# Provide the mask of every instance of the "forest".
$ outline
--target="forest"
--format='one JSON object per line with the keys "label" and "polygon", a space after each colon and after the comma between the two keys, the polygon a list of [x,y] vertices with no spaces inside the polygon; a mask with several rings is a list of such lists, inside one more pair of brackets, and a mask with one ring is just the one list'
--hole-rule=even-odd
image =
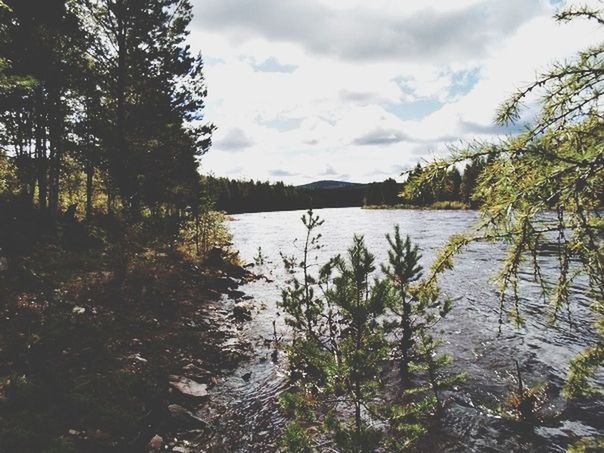
{"label": "forest", "polygon": [[482,169],[485,165],[486,159],[477,158],[464,165],[462,174],[455,166],[424,185],[420,196],[400,196],[405,187],[420,179],[424,169],[419,162],[410,172],[404,174],[405,182],[399,184],[392,178],[383,181],[364,184],[347,184],[342,187],[292,186],[278,182],[273,184],[269,182],[233,180],[226,178],[207,177],[204,181],[208,196],[215,208],[230,214],[248,212],[299,210],[344,207],[361,207],[384,208],[402,206],[410,207],[474,208],[478,206],[472,195]]}
{"label": "forest", "polygon": [[[234,287],[224,274],[221,255],[214,255],[214,265],[202,271],[198,265],[214,246],[229,240],[219,213],[211,212],[198,167],[200,157],[210,149],[212,127],[203,117],[206,88],[201,57],[193,53],[186,41],[192,14],[191,2],[178,0],[137,1],[83,0],[9,0],[0,2],[0,295],[2,315],[0,330],[0,451],[143,451],[156,432],[175,432],[190,424],[186,410],[168,398],[180,382],[168,379],[188,363],[173,360],[173,354],[194,362],[200,354],[207,361],[206,368],[228,366],[229,360],[215,352],[220,339],[212,323],[204,328],[186,326],[205,316],[185,301],[191,298],[206,301]],[[206,345],[206,351],[190,351],[198,343]],[[171,286],[182,279],[178,292]]]}
{"label": "forest", "polygon": [[[604,115],[604,44],[598,43],[545,69],[507,98],[495,113],[498,127],[516,126],[520,132],[452,147],[445,156],[419,162],[396,179],[330,188],[318,184],[299,186],[202,174],[204,158],[212,149],[217,127],[207,117],[209,90],[203,58],[189,45],[196,3],[189,0],[0,0],[0,453],[261,451],[322,452],[547,451],[594,452],[604,449],[602,387],[604,356]],[[589,5],[560,8],[552,20],[560,24],[586,22],[599,31],[604,25],[604,12]],[[385,234],[370,222],[367,235],[352,234],[345,249],[337,249],[342,233],[378,217],[389,226]],[[319,208],[377,208],[338,211],[355,217],[329,226]],[[425,235],[445,232],[460,218],[473,226],[438,241]],[[277,211],[254,226],[249,213]],[[481,284],[482,269],[494,264],[498,271]],[[465,333],[478,344],[455,343]],[[483,375],[489,351],[497,357]],[[379,234],[385,249],[372,251]],[[396,134],[385,138],[387,143],[405,138]],[[475,321],[469,335],[461,327]]]}
{"label": "forest", "polygon": [[316,209],[321,208],[350,207],[363,206],[368,204],[389,205],[396,203],[402,186],[392,179],[387,180],[381,183],[361,184],[352,184],[341,187],[327,188],[309,188],[302,186],[296,186],[286,185],[281,182],[274,183],[257,181],[242,181],[208,177],[206,181],[208,194],[215,204],[215,208],[230,214],[234,213],[272,211]]}

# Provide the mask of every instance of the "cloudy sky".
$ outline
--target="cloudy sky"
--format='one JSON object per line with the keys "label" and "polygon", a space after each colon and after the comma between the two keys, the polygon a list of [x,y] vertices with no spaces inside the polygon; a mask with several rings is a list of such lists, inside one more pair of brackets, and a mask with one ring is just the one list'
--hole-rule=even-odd
{"label": "cloudy sky", "polygon": [[320,179],[333,179],[366,182],[395,177],[417,161],[446,153],[448,145],[476,139],[487,139],[514,131],[512,127],[504,131],[493,124],[495,108],[514,88],[532,81],[536,73],[555,61],[569,57],[579,50],[602,40],[602,31],[589,21],[558,25],[550,16],[567,2],[548,0],[292,0],[194,0],[194,16],[190,44],[204,55],[209,92],[206,119],[217,126],[212,149],[202,160],[202,172],[234,178],[250,178],[299,184]]}

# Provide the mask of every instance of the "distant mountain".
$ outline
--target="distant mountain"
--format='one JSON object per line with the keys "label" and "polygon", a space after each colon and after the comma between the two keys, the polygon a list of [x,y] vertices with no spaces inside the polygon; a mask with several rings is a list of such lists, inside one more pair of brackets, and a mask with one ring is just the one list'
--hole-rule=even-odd
{"label": "distant mountain", "polygon": [[359,188],[365,186],[365,184],[347,182],[345,181],[323,180],[301,185],[295,187],[305,190],[313,190],[332,189],[336,189]]}

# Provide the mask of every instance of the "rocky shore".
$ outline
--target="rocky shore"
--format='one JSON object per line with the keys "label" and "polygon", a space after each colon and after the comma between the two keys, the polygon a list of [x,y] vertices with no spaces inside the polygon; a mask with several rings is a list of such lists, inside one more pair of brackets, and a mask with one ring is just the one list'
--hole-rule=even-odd
{"label": "rocky shore", "polygon": [[18,272],[1,271],[0,276],[0,295],[3,300],[0,327],[0,451],[43,452],[171,451],[184,452],[214,435],[208,407],[211,389],[249,355],[249,346],[239,336],[242,325],[251,318],[252,302],[238,289],[239,285],[259,277],[238,264],[235,256],[220,249],[213,250],[203,266],[175,250],[161,251],[141,250],[128,262],[126,271],[121,275],[111,254],[68,252],[50,247],[20,264]]}

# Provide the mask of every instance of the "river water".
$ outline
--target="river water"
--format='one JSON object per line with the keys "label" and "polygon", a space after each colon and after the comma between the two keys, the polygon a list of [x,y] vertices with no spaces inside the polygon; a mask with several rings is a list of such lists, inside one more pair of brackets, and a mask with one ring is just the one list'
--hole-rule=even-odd
{"label": "river water", "polygon": [[[528,273],[523,274],[521,308],[527,323],[521,329],[506,321],[499,332],[499,298],[492,281],[503,256],[503,248],[495,244],[479,243],[471,246],[457,259],[455,269],[444,276],[441,283],[442,293],[453,300],[453,309],[441,325],[445,351],[453,357],[452,371],[467,373],[467,380],[449,395],[450,404],[439,433],[440,451],[495,452],[561,452],[582,437],[597,435],[604,431],[604,405],[597,402],[568,403],[559,395],[569,360],[593,339],[584,287],[579,282],[573,290],[572,318],[552,325],[546,307]],[[253,263],[261,246],[264,263],[253,270],[270,278],[246,284],[240,289],[253,298],[254,318],[240,327],[239,334],[252,356],[235,372],[212,389],[212,400],[223,407],[214,427],[221,437],[212,444],[215,451],[275,451],[278,436],[285,423],[278,410],[275,400],[286,384],[283,356],[275,364],[271,359],[274,322],[278,336],[287,334],[277,306],[285,277],[280,254],[298,254],[305,231],[301,221],[302,211],[238,214],[229,222],[235,246],[244,262]],[[316,210],[325,223],[321,228],[324,247],[319,253],[319,262],[323,263],[334,254],[346,252],[354,234],[362,234],[377,263],[384,262],[387,257],[386,235],[397,225],[418,244],[423,255],[422,264],[427,268],[451,235],[465,231],[475,223],[478,215],[475,211],[365,210],[357,208]],[[498,415],[497,408],[514,383],[516,360],[520,363],[523,379],[530,385],[544,383],[547,402],[542,412],[545,421],[534,427],[526,427]],[[554,275],[558,261],[545,250],[540,258],[544,274]]]}

